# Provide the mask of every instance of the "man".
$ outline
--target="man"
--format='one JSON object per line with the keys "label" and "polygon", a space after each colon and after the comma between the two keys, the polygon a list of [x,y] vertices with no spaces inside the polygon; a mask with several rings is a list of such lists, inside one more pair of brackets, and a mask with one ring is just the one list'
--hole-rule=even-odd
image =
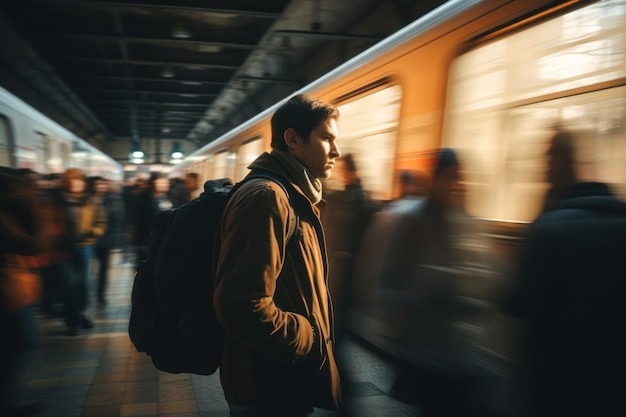
{"label": "man", "polygon": [[[225,347],[220,368],[221,381],[231,416],[313,416],[315,408],[338,409],[340,401],[339,378],[333,352],[332,308],[326,285],[327,265],[323,234],[318,209],[322,202],[322,191],[320,179],[329,178],[336,159],[341,155],[337,143],[337,108],[304,95],[296,95],[281,106],[272,117],[272,152],[260,155],[250,166],[252,173],[264,171],[283,177],[293,189],[288,196],[280,184],[265,178],[251,178],[233,193],[226,208],[221,227],[221,246],[217,260],[214,306],[219,320],[226,329]],[[297,230],[290,238],[290,223],[294,215],[298,215]]]}
{"label": "man", "polygon": [[624,294],[626,294],[626,264],[623,259],[626,245],[626,204],[615,197],[604,183],[580,182],[576,167],[575,137],[567,132],[558,132],[552,138],[548,154],[549,162],[548,180],[551,186],[545,211],[531,226],[521,260],[518,280],[505,306],[508,313],[524,320],[527,327],[523,338],[524,354],[520,368],[523,373],[520,401],[528,406],[526,413],[530,416],[590,416],[624,415],[626,408],[623,401],[623,394],[626,390],[626,335]]}

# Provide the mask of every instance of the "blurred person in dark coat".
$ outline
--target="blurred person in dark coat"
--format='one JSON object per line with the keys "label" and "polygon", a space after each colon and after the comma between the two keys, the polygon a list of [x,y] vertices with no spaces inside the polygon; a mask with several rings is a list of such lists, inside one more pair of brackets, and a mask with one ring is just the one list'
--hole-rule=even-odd
{"label": "blurred person in dark coat", "polygon": [[[352,304],[354,258],[368,221],[374,209],[374,205],[362,185],[354,155],[349,153],[340,157],[336,161],[335,171],[344,188],[325,193],[326,207],[321,213],[321,218],[326,234],[326,241],[329,267],[328,278],[328,286],[333,302],[335,322],[335,336],[338,355],[342,359],[338,361],[338,366],[343,379],[349,372],[347,364],[350,359],[348,352],[344,352],[343,345],[344,336],[349,327],[347,321],[348,311]],[[350,384],[343,384],[343,397],[348,398]],[[350,413],[349,404],[345,404],[341,415],[346,416]]]}
{"label": "blurred person in dark coat", "polygon": [[173,179],[170,189],[168,193],[174,207],[178,207],[190,201],[199,195],[199,177],[197,173],[190,172],[185,175],[184,179],[178,178]]}
{"label": "blurred person in dark coat", "polygon": [[136,249],[137,256],[136,263],[147,258],[147,247],[153,226],[157,216],[161,212],[173,208],[173,205],[168,194],[170,183],[168,178],[159,173],[153,173],[149,179],[147,188],[140,189],[133,203],[131,229],[132,242]]}
{"label": "blurred person in dark coat", "polygon": [[120,232],[120,228],[123,222],[123,204],[119,195],[113,191],[112,185],[111,181],[101,177],[93,177],[91,180],[91,191],[96,201],[101,207],[105,215],[106,227],[106,231],[97,241],[95,247],[96,256],[98,260],[97,279],[96,293],[98,305],[106,305],[106,297],[105,297],[108,279],[108,274],[110,263],[110,254],[112,249],[119,247],[121,243],[119,238]]}
{"label": "blurred person in dark coat", "polygon": [[121,190],[121,196],[124,208],[124,239],[123,244],[124,258],[122,263],[137,263],[136,259],[136,249],[134,244],[135,236],[135,225],[134,227],[135,217],[134,212],[137,200],[149,186],[148,179],[141,176],[139,177],[127,179]]}
{"label": "blurred person in dark coat", "polygon": [[520,336],[523,348],[520,360],[521,386],[520,401],[527,406],[524,416],[609,416],[626,415],[624,396],[626,391],[626,305],[623,300],[626,293],[626,203],[617,198],[606,184],[580,181],[577,174],[575,136],[561,130],[552,137],[548,154],[549,163],[548,180],[551,186],[545,210],[530,227],[520,263],[518,278],[504,309],[512,315],[524,320],[526,327]]}
{"label": "blurred person in dark coat", "polygon": [[355,254],[373,207],[368,195],[362,186],[353,154],[347,154],[337,160],[335,170],[343,185],[343,189],[330,191],[325,195],[326,207],[320,216],[326,232],[326,239],[329,262],[329,290],[333,298],[336,321],[336,335],[339,340],[342,335],[345,318],[345,310],[351,302],[353,258]]}
{"label": "blurred person in dark coat", "polygon": [[41,285],[37,260],[46,245],[41,233],[39,216],[35,203],[36,190],[34,183],[28,180],[23,173],[0,166],[0,335],[0,413],[3,417],[32,415],[39,410],[39,404],[18,404],[17,399],[22,378],[21,374],[27,364],[28,355],[38,346],[40,337],[38,324],[30,308],[40,299]]}

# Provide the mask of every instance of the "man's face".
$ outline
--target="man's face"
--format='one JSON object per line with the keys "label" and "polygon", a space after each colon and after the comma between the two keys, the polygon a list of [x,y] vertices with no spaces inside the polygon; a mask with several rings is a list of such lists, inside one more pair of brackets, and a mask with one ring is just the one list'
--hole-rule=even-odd
{"label": "man's face", "polygon": [[109,186],[108,182],[99,180],[95,182],[95,190],[97,194],[102,195],[108,192],[109,190]]}
{"label": "man's face", "polygon": [[169,189],[169,179],[167,178],[157,178],[154,182],[154,187],[155,193],[159,194],[166,193]]}
{"label": "man's face", "polygon": [[309,141],[305,143],[304,139],[296,135],[295,144],[290,145],[291,153],[303,164],[308,168],[315,178],[326,179],[330,177],[332,169],[335,163],[335,159],[341,156],[340,151],[336,142],[338,133],[335,119],[331,118],[315,127],[311,132]]}
{"label": "man's face", "polygon": [[86,183],[84,179],[80,178],[74,178],[70,180],[69,187],[69,192],[73,194],[80,194],[84,192],[86,187]]}
{"label": "man's face", "polygon": [[461,180],[460,166],[455,164],[442,169],[434,178],[431,190],[431,197],[438,202],[441,206],[446,207],[461,204],[463,204],[464,191]]}
{"label": "man's face", "polygon": [[561,147],[558,144],[552,143],[548,151],[548,168],[547,179],[551,186],[556,187],[566,187],[571,185],[571,158],[568,158],[566,151]]}

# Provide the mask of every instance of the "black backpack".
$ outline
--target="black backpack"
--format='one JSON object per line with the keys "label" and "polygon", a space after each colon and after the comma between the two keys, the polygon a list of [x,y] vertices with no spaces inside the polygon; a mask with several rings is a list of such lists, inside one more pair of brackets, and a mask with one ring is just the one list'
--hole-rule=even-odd
{"label": "black backpack", "polygon": [[[157,216],[148,245],[147,259],[141,260],[135,274],[131,300],[132,305],[129,324],[129,336],[136,349],[149,355],[157,369],[171,373],[192,373],[204,375],[213,374],[219,366],[224,344],[224,330],[218,321],[213,310],[214,258],[217,231],[228,200],[236,188],[250,178],[267,178],[281,185],[288,197],[296,192],[288,181],[270,172],[254,171],[234,187],[230,179],[211,180],[204,183],[204,191],[199,197],[179,207],[162,212]],[[294,211],[289,228],[289,238],[296,231],[298,219]]]}

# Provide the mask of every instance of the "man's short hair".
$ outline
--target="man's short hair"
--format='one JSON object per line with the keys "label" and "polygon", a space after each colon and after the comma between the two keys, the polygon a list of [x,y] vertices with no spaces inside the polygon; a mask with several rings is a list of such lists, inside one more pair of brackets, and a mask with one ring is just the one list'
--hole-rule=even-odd
{"label": "man's short hair", "polygon": [[287,151],[287,145],[284,140],[284,131],[292,127],[298,135],[306,141],[308,141],[312,130],[320,124],[331,118],[339,118],[339,112],[337,108],[318,99],[303,94],[299,94],[292,97],[277,109],[273,115],[271,121],[272,135],[271,148]]}

